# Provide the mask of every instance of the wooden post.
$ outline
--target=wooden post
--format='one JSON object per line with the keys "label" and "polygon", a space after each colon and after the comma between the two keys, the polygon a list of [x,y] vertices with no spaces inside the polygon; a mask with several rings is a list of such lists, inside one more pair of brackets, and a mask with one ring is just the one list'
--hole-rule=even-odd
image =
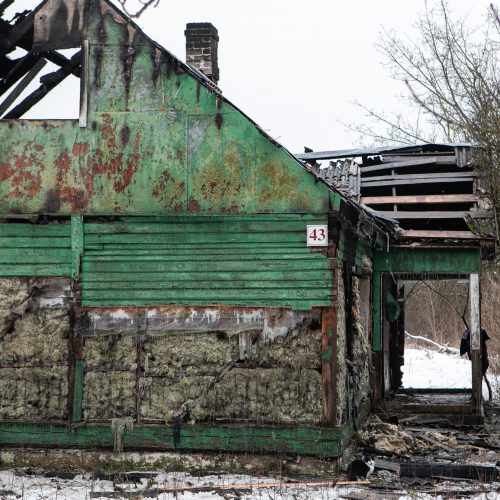
{"label": "wooden post", "polygon": [[472,372],[472,393],[473,401],[476,411],[480,412],[482,405],[482,371],[481,360],[480,323],[480,282],[478,273],[474,273],[470,275],[469,285],[470,309],[470,340]]}
{"label": "wooden post", "polygon": [[380,352],[382,349],[382,276],[380,272],[373,272],[373,287],[372,291],[373,301],[373,316],[372,339],[372,348],[374,352]]}
{"label": "wooden post", "polygon": [[69,387],[69,400],[72,407],[70,415],[73,422],[80,422],[82,419],[83,395],[84,375],[83,352],[83,342],[81,337],[75,330],[76,325],[80,322],[79,306],[81,306],[81,295],[79,286],[79,282],[81,273],[81,259],[83,252],[83,215],[74,213],[71,217],[72,269],[72,290],[73,294],[72,313],[72,328],[70,336],[70,352]]}
{"label": "wooden post", "polygon": [[337,358],[336,325],[336,307],[333,306],[322,309],[321,325],[322,327],[322,354],[321,358],[322,374],[322,383],[323,389],[322,394],[323,398],[322,424],[328,426],[334,426],[336,417],[336,368]]}

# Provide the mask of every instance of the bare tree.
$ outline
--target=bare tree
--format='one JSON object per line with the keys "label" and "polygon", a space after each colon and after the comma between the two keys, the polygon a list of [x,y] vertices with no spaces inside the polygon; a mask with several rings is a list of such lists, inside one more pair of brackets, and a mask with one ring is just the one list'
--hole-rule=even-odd
{"label": "bare tree", "polygon": [[146,10],[151,7],[155,7],[159,4],[160,0],[118,0],[123,10],[129,17],[133,18],[137,18],[141,16],[144,12]]}
{"label": "bare tree", "polygon": [[427,7],[416,23],[418,38],[411,41],[394,32],[382,31],[380,46],[392,75],[403,83],[403,91],[407,101],[417,110],[417,119],[413,122],[404,118],[403,114],[389,116],[370,107],[362,106],[374,125],[358,125],[351,128],[376,141],[400,144],[413,144],[419,142],[467,142],[479,146],[475,151],[475,163],[486,175],[490,185],[491,197],[497,212],[500,206],[500,82],[498,55],[500,43],[500,21],[497,8],[491,4],[483,26],[479,28],[470,27],[465,20],[454,16],[445,0],[441,0],[433,7]]}

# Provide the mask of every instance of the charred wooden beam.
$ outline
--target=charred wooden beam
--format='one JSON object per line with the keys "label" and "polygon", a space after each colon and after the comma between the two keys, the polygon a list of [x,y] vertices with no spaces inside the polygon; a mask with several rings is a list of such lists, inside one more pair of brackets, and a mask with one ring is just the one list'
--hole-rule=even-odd
{"label": "charred wooden beam", "polygon": [[43,68],[46,64],[46,60],[40,58],[37,62],[19,83],[16,87],[5,99],[0,105],[0,118],[20,95],[38,74]]}
{"label": "charred wooden beam", "polygon": [[485,218],[492,215],[492,212],[482,211],[378,211],[377,213],[383,216],[396,219],[463,219],[464,216],[469,215],[474,218]]}
{"label": "charred wooden beam", "polygon": [[475,195],[465,194],[453,194],[451,195],[411,195],[362,197],[361,202],[366,205],[394,204],[392,203],[401,204],[436,204],[459,203],[473,203],[477,202],[479,198]]}
{"label": "charred wooden beam", "polygon": [[468,479],[476,480],[484,482],[489,482],[496,481],[498,477],[498,471],[495,466],[486,466],[471,464],[452,464],[430,463],[400,463],[400,476],[405,477],[421,477],[419,478],[442,477]]}
{"label": "charred wooden beam", "polygon": [[[0,56],[4,56],[15,48],[18,42],[29,30],[33,28],[34,20],[36,9],[20,19],[13,25],[5,21],[2,24],[4,29],[0,41]],[[9,30],[5,29],[7,24]]]}
{"label": "charred wooden beam", "polygon": [[361,167],[362,174],[392,169],[396,169],[424,165],[456,165],[456,159],[454,155],[453,156],[449,156],[417,158],[405,161],[389,162],[382,162],[380,165]]}
{"label": "charred wooden beam", "polygon": [[468,171],[470,172],[439,172],[416,174],[402,174],[386,175],[367,177],[363,178],[362,183],[375,181],[406,180],[431,179],[438,180],[440,182],[441,178],[470,177],[476,177],[479,175],[477,173]]}
{"label": "charred wooden beam", "polygon": [[440,184],[456,182],[473,182],[478,175],[471,173],[467,176],[457,176],[454,174],[450,174],[446,177],[438,177],[436,178],[428,177],[420,179],[409,175],[400,175],[398,179],[390,179],[372,182],[367,179],[361,180],[361,187],[363,188],[378,187],[407,186],[415,184]]}
{"label": "charred wooden beam", "polygon": [[458,231],[424,230],[406,230],[402,231],[401,235],[407,238],[435,238],[458,239],[478,239],[482,238],[469,231]]}
{"label": "charred wooden beam", "polygon": [[55,87],[68,76],[73,72],[71,71],[81,63],[81,50],[70,59],[69,64],[52,73],[45,75],[40,79],[42,85],[4,117],[6,119],[18,119],[42,99]]}
{"label": "charred wooden beam", "polygon": [[2,16],[4,12],[9,6],[13,4],[15,0],[4,0],[0,2],[0,16]]}
{"label": "charred wooden beam", "polygon": [[24,75],[40,60],[40,56],[35,54],[29,53],[17,60],[16,64],[11,69],[0,82],[0,96],[2,95],[20,79]]}
{"label": "charred wooden beam", "polygon": [[[29,52],[30,52],[32,56],[42,57],[55,64],[62,67],[69,63],[69,59],[56,51],[44,51],[35,53],[31,53],[31,51],[33,44],[33,37],[31,32],[27,32],[17,41],[17,46]],[[4,20],[0,19],[0,34],[3,39],[13,26],[11,24]],[[80,67],[75,67],[72,72],[76,77],[80,77]]]}

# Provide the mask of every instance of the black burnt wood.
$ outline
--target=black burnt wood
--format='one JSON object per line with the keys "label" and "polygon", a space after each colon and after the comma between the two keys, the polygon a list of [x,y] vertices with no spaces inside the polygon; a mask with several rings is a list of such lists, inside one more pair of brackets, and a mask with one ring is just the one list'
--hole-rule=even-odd
{"label": "black burnt wood", "polygon": [[40,80],[42,84],[40,87],[27,97],[17,106],[4,116],[5,119],[18,119],[42,99],[56,86],[70,74],[71,74],[73,69],[79,65],[81,60],[81,50],[73,56],[68,64],[55,72],[45,75]]}
{"label": "black burnt wood", "polygon": [[469,464],[450,464],[428,463],[400,463],[400,477],[416,477],[420,478],[439,477],[443,477],[467,479],[477,480],[483,482],[492,482],[498,480],[498,471],[495,466],[485,466]]}

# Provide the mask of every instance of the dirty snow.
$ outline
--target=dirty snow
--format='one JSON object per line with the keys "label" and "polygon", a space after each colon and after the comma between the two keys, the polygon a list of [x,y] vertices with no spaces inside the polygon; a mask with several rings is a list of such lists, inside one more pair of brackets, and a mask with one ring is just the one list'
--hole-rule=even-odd
{"label": "dirty snow", "polygon": [[[236,490],[217,490],[217,486],[226,485],[255,485],[261,483],[278,483],[285,480],[274,477],[256,477],[240,475],[224,475],[194,476],[187,473],[168,473],[158,472],[155,477],[138,479],[134,482],[117,483],[107,480],[93,479],[91,474],[77,475],[73,479],[49,478],[41,475],[25,474],[23,470],[0,471],[0,499],[55,500],[61,499],[76,500],[102,500],[112,498],[154,498],[162,500],[226,500],[230,498],[238,498],[244,500],[319,500],[349,498],[386,498],[383,491],[374,491],[352,486],[340,486],[332,487],[324,486],[312,487],[288,486],[276,488],[260,488]],[[399,492],[399,500],[422,500],[451,498],[447,495],[437,495],[412,490]],[[491,488],[496,489],[496,485],[478,485],[478,494],[468,497],[477,500],[499,500],[500,494],[491,492]],[[161,488],[200,486],[207,487],[210,491],[196,492],[161,493]],[[470,485],[455,483],[437,486],[440,490],[459,491],[463,488],[470,491]],[[390,499],[398,499],[398,492],[391,491]]]}

